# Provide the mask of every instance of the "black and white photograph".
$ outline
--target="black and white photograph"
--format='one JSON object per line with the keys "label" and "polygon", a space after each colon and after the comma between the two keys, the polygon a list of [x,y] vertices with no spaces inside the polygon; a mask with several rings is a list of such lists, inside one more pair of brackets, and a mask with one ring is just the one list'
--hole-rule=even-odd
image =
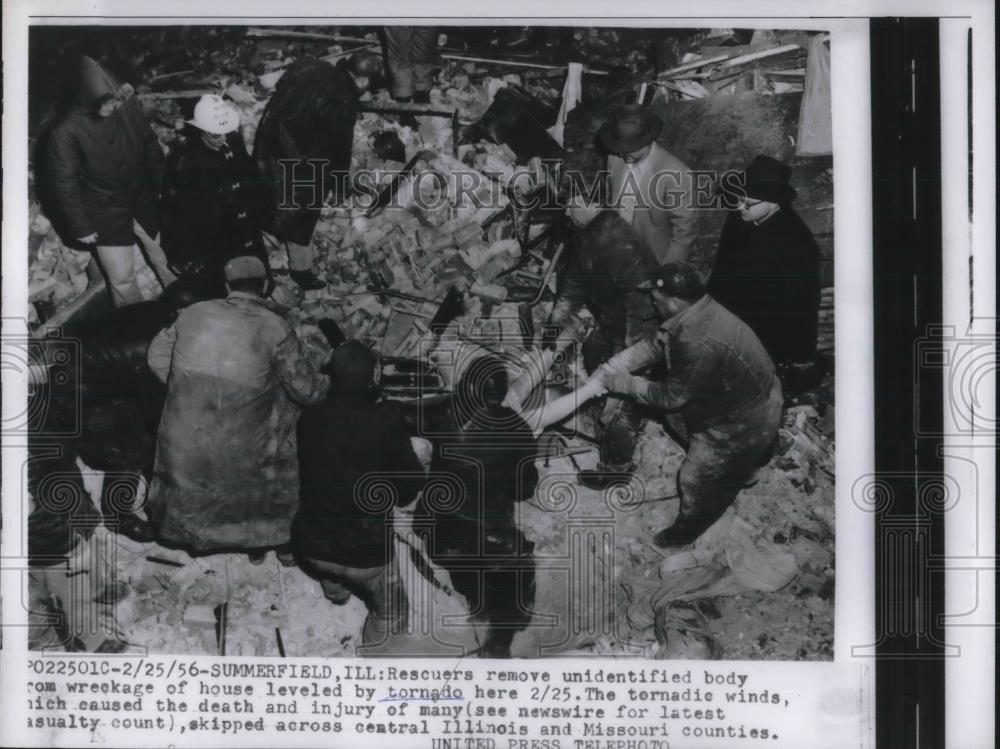
{"label": "black and white photograph", "polygon": [[[369,26],[366,27],[35,26],[29,39],[31,329],[53,351],[73,340],[73,357],[46,356],[30,397],[41,399],[28,474],[33,649],[267,656],[557,656],[821,660],[832,658],[834,592],[833,176],[829,34],[819,31],[725,28]],[[88,588],[66,586],[75,572],[87,573]]]}
{"label": "black and white photograph", "polygon": [[502,8],[359,8],[169,3],[93,8],[56,1],[4,6],[3,461],[0,653],[9,681],[0,691],[1,745],[421,747],[425,749],[728,749],[733,746],[987,749],[992,739],[972,725],[991,692],[973,667],[993,627],[994,507],[988,498],[995,467],[982,425],[995,425],[995,262],[981,253],[996,236],[980,208],[996,198],[994,145],[983,140],[995,120],[989,3],[958,0],[950,17],[933,1],[906,18],[894,4],[816,3],[785,16],[771,3],[695,8]]}

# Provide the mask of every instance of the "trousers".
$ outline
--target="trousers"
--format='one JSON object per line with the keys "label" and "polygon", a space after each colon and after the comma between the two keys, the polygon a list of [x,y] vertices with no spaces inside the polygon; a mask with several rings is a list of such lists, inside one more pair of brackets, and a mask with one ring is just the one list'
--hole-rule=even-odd
{"label": "trousers", "polygon": [[394,99],[410,97],[416,92],[429,92],[433,83],[433,61],[437,43],[437,31],[436,27],[416,26],[401,26],[385,28],[386,48],[392,79],[391,93]]}
{"label": "trousers", "polygon": [[686,448],[686,454],[677,475],[677,487],[680,498],[680,518],[719,518],[735,500],[739,492],[756,471],[770,459],[781,421],[783,402],[780,386],[776,377],[773,389],[761,402],[736,415],[729,427],[711,428],[690,435],[680,414],[670,413],[665,416],[664,426],[680,445]]}
{"label": "trousers", "polygon": [[29,602],[28,614],[29,630],[29,648],[33,650],[56,649],[94,651],[106,641],[118,642],[123,638],[115,614],[114,603],[104,599],[111,578],[109,560],[106,548],[111,541],[110,535],[97,530],[86,539],[81,533],[65,564],[31,567],[28,580]]}
{"label": "trousers", "polygon": [[[615,472],[631,472],[634,468],[633,457],[639,434],[643,427],[644,417],[640,407],[629,399],[608,394],[602,404],[598,401],[600,411],[597,417],[600,469]],[[585,369],[591,374],[602,364],[625,348],[624,341],[613,341],[599,326],[593,330],[581,346]]]}
{"label": "trousers", "polygon": [[380,646],[387,644],[393,635],[400,634],[407,624],[408,602],[395,558],[387,565],[370,568],[356,568],[306,556],[303,561],[307,567],[318,574],[325,596],[334,603],[344,603],[348,593],[357,595],[366,605],[368,613],[363,630],[362,639],[364,650],[371,654]]}

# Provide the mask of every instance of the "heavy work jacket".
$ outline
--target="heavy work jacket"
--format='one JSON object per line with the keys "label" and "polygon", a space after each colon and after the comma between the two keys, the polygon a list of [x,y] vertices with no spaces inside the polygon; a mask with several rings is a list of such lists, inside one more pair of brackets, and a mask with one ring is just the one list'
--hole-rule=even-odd
{"label": "heavy work jacket", "polygon": [[775,435],[780,422],[782,400],[780,385],[773,362],[755,334],[747,325],[709,296],[705,296],[664,323],[651,335],[612,358],[609,367],[622,367],[633,372],[657,362],[664,362],[667,368],[666,379],[658,383],[637,377],[631,379],[629,394],[642,403],[680,413],[690,439],[703,438],[720,443],[737,441],[749,434],[757,434],[763,429]]}
{"label": "heavy work jacket", "polygon": [[167,382],[167,395],[158,433],[154,471],[147,507],[164,540],[197,551],[267,547],[286,543],[299,498],[296,427],[301,405],[318,402],[327,394],[328,378],[319,372],[286,321],[269,309],[264,300],[249,293],[233,292],[225,299],[197,303],[181,311],[175,324],[156,337],[149,349],[149,365],[156,375]]}
{"label": "heavy work jacket", "polygon": [[374,403],[343,393],[307,409],[300,420],[298,438],[301,502],[293,527],[293,542],[298,554],[356,568],[370,568],[385,565],[391,559],[392,545],[387,543],[392,507],[409,505],[425,483],[425,474],[413,450],[406,428],[390,403]]}
{"label": "heavy work jacket", "polygon": [[717,300],[749,325],[776,362],[805,362],[815,359],[820,295],[819,249],[808,227],[790,207],[782,206],[779,211],[758,225],[742,220],[738,212],[731,213],[724,224],[713,271],[709,283],[709,291]]}
{"label": "heavy work jacket", "polygon": [[[629,165],[619,156],[609,155],[607,165],[610,173],[611,195],[616,207],[623,192],[635,198],[637,203],[629,222],[647,248],[661,264],[684,261],[688,259],[698,235],[699,221],[694,180],[690,167],[657,143],[653,143],[650,153],[639,164]],[[629,213],[620,211],[627,218]]]}
{"label": "heavy work jacket", "polygon": [[[325,195],[316,186],[333,191],[333,202],[339,202],[351,162],[354,128],[358,113],[358,98],[360,94],[343,61],[336,66],[322,60],[304,59],[292,64],[281,77],[259,123],[255,138],[254,157],[271,190],[270,215],[274,234],[281,239],[301,244],[309,244]],[[297,209],[277,208],[288,201],[285,189],[285,169],[279,160],[299,159],[294,170],[288,169],[289,176],[294,174],[297,184],[290,192]],[[313,159],[323,160],[326,180],[311,179],[312,168],[306,161]]]}
{"label": "heavy work jacket", "polygon": [[248,154],[238,133],[230,133],[223,148],[215,150],[206,145],[198,132],[194,132],[187,140],[172,151],[167,161],[161,205],[163,224],[162,246],[171,264],[181,269],[190,262],[202,263],[210,276],[221,278],[226,261],[240,255],[254,255],[268,265],[261,230],[268,207],[267,192],[256,163]]}
{"label": "heavy work jacket", "polygon": [[633,229],[612,210],[605,210],[574,235],[572,252],[563,277],[558,299],[550,316],[550,325],[561,328],[571,321],[583,305],[587,307],[607,337],[613,341],[630,345],[655,329],[657,322],[648,292],[637,288],[658,265],[654,256],[639,240]]}
{"label": "heavy work jacket", "polygon": [[118,109],[104,119],[94,115],[89,105],[103,95],[117,93],[117,85],[106,75],[94,75],[88,80],[92,90],[81,92],[81,102],[41,136],[36,154],[35,178],[42,209],[66,243],[74,244],[77,239],[97,233],[99,245],[129,245],[133,243],[133,219],[137,220],[152,238],[159,233],[158,199],[164,164],[163,151],[137,98],[129,95]]}

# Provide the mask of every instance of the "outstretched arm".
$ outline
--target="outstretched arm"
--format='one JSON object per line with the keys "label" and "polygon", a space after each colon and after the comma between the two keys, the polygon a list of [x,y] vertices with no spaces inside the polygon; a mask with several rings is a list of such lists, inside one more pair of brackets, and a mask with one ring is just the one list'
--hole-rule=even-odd
{"label": "outstretched arm", "polygon": [[563,420],[577,410],[587,401],[594,397],[602,395],[607,391],[600,381],[599,377],[595,375],[582,386],[576,390],[538,408],[528,411],[522,412],[522,417],[531,427],[536,436],[549,426]]}

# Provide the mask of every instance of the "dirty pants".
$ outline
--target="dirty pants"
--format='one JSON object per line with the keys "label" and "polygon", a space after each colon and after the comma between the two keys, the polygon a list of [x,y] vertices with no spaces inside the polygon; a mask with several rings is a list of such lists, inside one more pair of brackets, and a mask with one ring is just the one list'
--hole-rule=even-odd
{"label": "dirty pants", "polygon": [[[632,459],[644,419],[641,408],[629,399],[608,394],[596,420],[599,442],[600,469],[615,472],[630,472],[635,468]],[[590,375],[602,364],[625,348],[624,341],[613,341],[599,326],[593,330],[581,346],[585,369]]]}
{"label": "dirty pants", "polygon": [[365,648],[374,648],[387,642],[392,636],[402,632],[407,623],[408,603],[395,558],[387,565],[369,568],[355,568],[305,556],[303,562],[319,575],[324,594],[330,600],[337,603],[345,602],[347,592],[357,595],[365,604],[369,612],[364,625],[362,641]]}
{"label": "dirty pants", "polygon": [[395,100],[412,97],[415,92],[429,92],[433,83],[433,64],[437,41],[437,27],[418,26],[385,27],[386,48],[392,79],[391,94]]}
{"label": "dirty pants", "polygon": [[771,391],[756,403],[733,415],[731,423],[719,428],[712,428],[690,435],[680,414],[668,413],[663,420],[665,428],[687,452],[677,475],[677,488],[680,499],[680,518],[719,518],[731,504],[742,488],[771,457],[782,415],[783,398],[779,382],[775,376]]}
{"label": "dirty pants", "polygon": [[78,535],[76,545],[68,555],[68,562],[47,566],[34,566],[29,569],[28,594],[29,648],[33,650],[56,649],[94,651],[105,641],[119,642],[122,638],[115,615],[114,602],[102,602],[97,600],[105,595],[112,579],[109,562],[114,557],[106,552],[107,545],[113,541],[107,533],[93,532],[88,539]]}

